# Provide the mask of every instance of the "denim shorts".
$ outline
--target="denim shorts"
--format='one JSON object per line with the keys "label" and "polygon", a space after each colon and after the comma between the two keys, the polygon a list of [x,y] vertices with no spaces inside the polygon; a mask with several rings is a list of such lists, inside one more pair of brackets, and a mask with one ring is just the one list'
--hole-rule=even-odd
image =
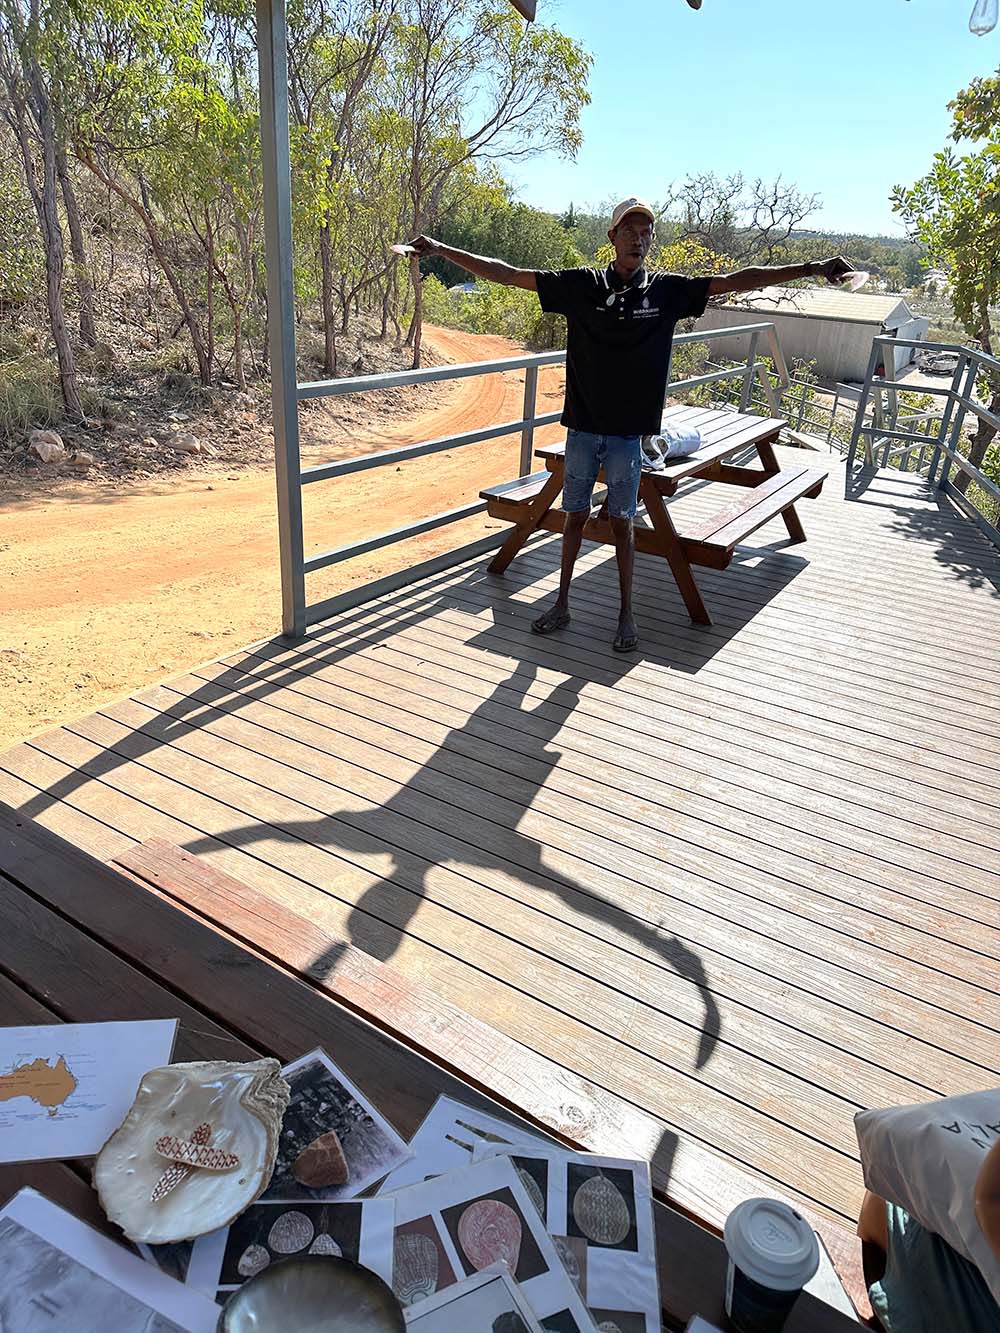
{"label": "denim shorts", "polygon": [[641,437],[597,434],[569,429],[566,441],[563,498],[563,511],[568,512],[587,512],[591,509],[593,491],[599,472],[603,469],[607,487],[608,507],[611,517],[635,517],[641,472]]}

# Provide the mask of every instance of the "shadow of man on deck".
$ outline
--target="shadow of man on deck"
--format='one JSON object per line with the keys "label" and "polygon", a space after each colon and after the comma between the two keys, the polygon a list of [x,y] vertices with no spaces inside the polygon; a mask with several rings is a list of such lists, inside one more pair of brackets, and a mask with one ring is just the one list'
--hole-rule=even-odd
{"label": "shadow of man on deck", "polygon": [[[454,894],[429,892],[428,878],[437,871],[454,874],[453,889],[472,879],[497,896],[496,920],[502,920],[505,899],[546,916],[564,919],[545,905],[553,896],[571,909],[576,927],[603,942],[617,935],[617,947],[628,952],[631,944],[654,963],[664,963],[697,989],[703,1010],[696,1060],[699,1069],[708,1062],[720,1037],[721,1019],[702,960],[689,946],[545,862],[546,848],[517,829],[561,755],[548,745],[565,721],[562,712],[586,682],[576,677],[559,684],[561,710],[545,708],[553,692],[527,707],[528,694],[536,682],[537,668],[517,660],[508,675],[497,683],[459,727],[452,728],[429,757],[385,803],[367,810],[338,809],[309,820],[284,822],[267,830],[270,837],[301,841],[359,858],[359,864],[389,854],[392,866],[361,895],[349,914],[346,940],[335,942],[312,962],[307,972],[318,981],[332,976],[348,943],[383,961],[390,960],[426,897],[437,897],[454,911]],[[518,752],[510,756],[511,768],[494,767],[471,755],[484,753],[480,722],[496,725],[498,703],[515,724],[519,717],[531,723],[531,731],[518,734]],[[260,823],[227,831],[226,842],[250,848],[263,835]],[[584,860],[583,849],[558,854],[560,858]],[[186,849],[195,853],[212,845],[195,842]],[[600,832],[600,811],[594,810],[594,832]]]}

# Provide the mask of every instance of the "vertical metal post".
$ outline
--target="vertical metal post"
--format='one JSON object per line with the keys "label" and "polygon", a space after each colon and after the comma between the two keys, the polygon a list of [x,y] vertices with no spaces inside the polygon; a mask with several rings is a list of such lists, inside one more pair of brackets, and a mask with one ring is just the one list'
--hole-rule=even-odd
{"label": "vertical metal post", "polygon": [[[959,445],[962,427],[968,409],[960,402],[952,429],[949,444],[954,453],[960,453]],[[968,369],[960,395],[967,400],[973,397],[978,366],[975,357],[970,354]],[[952,463],[948,456],[943,455],[940,476],[937,481],[938,488],[944,490],[948,485]]]}
{"label": "vertical metal post", "polygon": [[[877,363],[878,345],[873,341],[864,383],[857,405],[854,426],[848,451],[845,474],[849,478],[854,462],[858,445],[863,433],[865,409],[870,395],[873,375]],[[872,462],[870,445],[866,439],[865,452],[865,463]]]}
{"label": "vertical metal post", "polygon": [[938,437],[938,443],[933,452],[928,473],[928,484],[933,485],[937,471],[942,455],[940,446],[945,443],[948,434],[951,418],[955,405],[955,397],[960,391],[960,382],[967,368],[968,356],[959,356],[953,376],[949,394],[943,412]]}
{"label": "vertical metal post", "polygon": [[529,365],[525,372],[525,379],[522,418],[527,424],[522,428],[520,452],[520,462],[519,475],[524,476],[530,474],[533,449],[534,427],[534,420],[536,413],[536,402],[538,375],[538,365]]}
{"label": "vertical metal post", "polygon": [[801,431],[803,424],[805,412],[807,387],[802,381],[797,427]]}
{"label": "vertical metal post", "polygon": [[756,330],[751,336],[747,367],[745,371],[739,409],[741,413],[746,412],[750,404],[753,380],[756,367],[756,356],[759,334]]}
{"label": "vertical metal post", "polygon": [[284,0],[256,0],[263,191],[267,280],[268,338],[271,372],[282,604],[282,633],[302,638],[306,628],[301,479],[300,472],[294,308],[286,24]]}

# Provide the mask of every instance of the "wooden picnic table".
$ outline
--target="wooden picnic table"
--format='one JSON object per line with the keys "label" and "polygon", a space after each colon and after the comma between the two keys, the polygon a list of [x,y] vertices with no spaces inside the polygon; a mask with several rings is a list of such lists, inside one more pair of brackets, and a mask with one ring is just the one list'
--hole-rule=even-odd
{"label": "wooden picnic table", "polygon": [[[349,945],[343,943],[334,977],[318,966],[290,967],[247,940],[275,910],[269,899],[167,843],[138,844],[115,868],[0,802],[0,891],[4,924],[0,937],[0,1024],[13,1025],[178,1017],[177,1060],[279,1058],[283,1063],[321,1044],[406,1138],[412,1135],[438,1096],[445,1094],[573,1145],[603,1113],[597,1090]],[[697,1312],[723,1326],[722,1297],[726,1260],[722,1241],[693,1217],[658,1200],[654,1206],[665,1326],[680,1329]],[[0,1166],[0,1204],[26,1184],[121,1240],[101,1212],[85,1161]],[[787,1327],[789,1333],[850,1333],[858,1324],[807,1294],[798,1301]],[[723,1163],[709,1157],[703,1183],[708,1208],[729,1190]],[[315,960],[319,941],[310,922],[300,919],[294,926],[302,949]],[[213,901],[225,907],[224,925],[209,916]]]}
{"label": "wooden picnic table", "polygon": [[[795,506],[798,499],[818,497],[828,471],[803,464],[781,467],[773,449],[785,421],[711,408],[672,406],[664,412],[664,423],[696,428],[702,433],[702,447],[688,457],[667,463],[662,472],[642,471],[638,498],[652,526],[635,525],[636,550],[666,559],[693,622],[708,625],[712,622],[694,577],[693,565],[722,569],[730,563],[736,546],[771,519],[780,516],[793,543],[806,540]],[[514,522],[515,527],[489,566],[491,572],[502,573],[536,531],[563,532],[566,515],[553,507],[563,488],[565,443],[557,443],[536,450],[546,470],[483,490],[490,516]],[[685,482],[706,481],[741,488],[742,492],[709,518],[701,520],[685,531],[679,532],[665,503]],[[589,519],[584,528],[583,538],[613,545],[612,524],[600,514]],[[732,463],[733,456],[753,448],[761,466],[751,467]]]}

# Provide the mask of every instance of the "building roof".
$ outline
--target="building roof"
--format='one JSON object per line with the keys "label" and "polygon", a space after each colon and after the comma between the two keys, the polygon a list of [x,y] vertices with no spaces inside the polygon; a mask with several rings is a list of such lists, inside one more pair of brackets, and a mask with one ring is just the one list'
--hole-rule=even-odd
{"label": "building roof", "polygon": [[901,294],[865,294],[842,291],[830,286],[795,288],[773,286],[732,299],[727,304],[755,311],[875,325],[896,328],[909,321],[914,315]]}

